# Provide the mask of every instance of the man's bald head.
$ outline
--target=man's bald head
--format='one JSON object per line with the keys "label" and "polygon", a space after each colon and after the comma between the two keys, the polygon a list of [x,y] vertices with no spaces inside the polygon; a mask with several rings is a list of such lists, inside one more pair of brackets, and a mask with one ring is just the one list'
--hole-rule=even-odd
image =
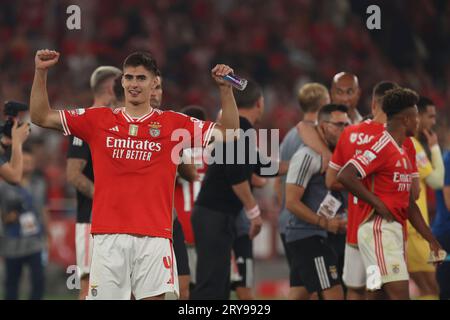
{"label": "man's bald head", "polygon": [[359,87],[359,82],[358,77],[354,74],[346,72],[339,72],[341,73],[337,73],[333,78],[333,84],[340,82],[344,82],[348,83],[349,82],[353,83],[357,86]]}
{"label": "man's bald head", "polygon": [[340,72],[333,77],[331,89],[331,99],[332,103],[337,104],[341,104],[345,105],[351,109],[356,109],[360,96],[360,90],[358,77],[354,74],[346,72]]}

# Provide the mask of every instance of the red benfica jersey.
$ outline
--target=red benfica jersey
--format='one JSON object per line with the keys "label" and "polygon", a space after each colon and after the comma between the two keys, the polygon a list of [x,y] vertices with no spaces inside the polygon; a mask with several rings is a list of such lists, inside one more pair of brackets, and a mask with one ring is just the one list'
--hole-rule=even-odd
{"label": "red benfica jersey", "polygon": [[153,109],[147,114],[139,118],[131,118],[123,108],[112,110],[106,107],[59,111],[65,135],[75,135],[88,143],[91,150],[95,180],[95,190],[93,204],[91,233],[95,234],[114,233],[121,233],[168,238],[172,238],[172,214],[174,186],[177,164],[174,160],[179,160],[182,149],[193,147],[203,147],[207,145],[212,134],[214,123],[199,120],[176,112]]}
{"label": "red benfica jersey", "polygon": [[[345,128],[340,137],[329,164],[330,167],[338,171],[355,155],[360,154],[364,148],[374,140],[374,138],[383,132],[385,128],[384,124],[370,120],[365,121]],[[357,245],[357,234],[358,228],[363,219],[363,216],[360,212],[360,204],[363,203],[350,193],[349,192],[348,201],[348,211],[347,234],[347,243],[351,245]],[[414,145],[411,139],[407,138],[403,144],[403,148],[407,153],[415,172],[413,176],[418,176],[416,165],[416,157]]]}
{"label": "red benfica jersey", "polygon": [[201,187],[203,179],[207,169],[207,163],[204,161],[202,148],[193,148],[184,150],[184,157],[192,159],[192,163],[196,166],[199,176],[199,180],[191,182],[187,181],[180,177],[176,178],[175,191],[175,206],[180,223],[182,227],[186,243],[190,244],[194,244],[194,238],[191,220],[192,211],[194,206],[194,203],[197,197]]}
{"label": "red benfica jersey", "polygon": [[[413,173],[416,171],[413,167],[406,151],[399,147],[390,134],[386,130],[383,133],[375,137],[372,142],[362,149],[360,155],[356,155],[348,162],[354,165],[360,174],[366,187],[378,197],[386,206],[393,215],[395,219],[404,226],[408,216],[407,211],[410,201],[410,191]],[[363,221],[367,219],[372,212],[372,207],[366,203],[363,203],[360,208]]]}

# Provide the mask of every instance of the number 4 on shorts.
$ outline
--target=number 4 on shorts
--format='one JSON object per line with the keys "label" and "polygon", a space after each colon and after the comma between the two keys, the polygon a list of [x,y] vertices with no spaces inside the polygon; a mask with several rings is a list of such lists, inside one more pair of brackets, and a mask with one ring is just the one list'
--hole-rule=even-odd
{"label": "number 4 on shorts", "polygon": [[367,275],[366,280],[367,278],[366,284],[367,290],[373,291],[381,289],[381,283],[382,285],[381,277],[381,273],[379,267],[376,265],[372,265],[367,268],[366,273]]}

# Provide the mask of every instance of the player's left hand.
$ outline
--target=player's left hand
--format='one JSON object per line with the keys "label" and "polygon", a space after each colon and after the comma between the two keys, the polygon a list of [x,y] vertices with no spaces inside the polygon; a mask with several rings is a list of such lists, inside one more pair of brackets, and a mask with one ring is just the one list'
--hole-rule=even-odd
{"label": "player's left hand", "polygon": [[[439,253],[442,248],[439,242],[434,238],[433,240],[429,242],[430,249],[432,253],[435,257],[439,257]],[[438,261],[438,262],[434,264],[438,264],[442,263],[442,261]]]}
{"label": "player's left hand", "polygon": [[223,76],[234,73],[232,68],[231,68],[227,65],[222,64],[218,64],[211,70],[211,74],[213,78],[220,87],[224,87],[231,88],[231,85],[223,79]]}

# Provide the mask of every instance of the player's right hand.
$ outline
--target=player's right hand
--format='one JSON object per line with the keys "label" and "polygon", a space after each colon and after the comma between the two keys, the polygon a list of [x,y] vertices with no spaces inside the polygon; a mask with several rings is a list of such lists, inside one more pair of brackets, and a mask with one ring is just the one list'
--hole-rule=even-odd
{"label": "player's right hand", "polygon": [[[442,248],[439,242],[434,238],[433,239],[433,240],[429,242],[430,249],[432,253],[435,257],[439,257],[439,254],[442,249]],[[439,261],[435,264],[438,264],[442,262],[443,261]]]}
{"label": "player's right hand", "polygon": [[59,52],[52,50],[44,49],[46,50],[39,50],[36,52],[35,61],[35,65],[36,69],[46,70],[56,64],[58,61],[60,54]]}
{"label": "player's right hand", "polygon": [[222,64],[218,64],[211,70],[211,74],[213,78],[220,87],[224,87],[231,88],[231,86],[227,81],[223,80],[223,77],[229,74],[233,74],[233,69],[231,68],[227,65]]}
{"label": "player's right hand", "polygon": [[26,123],[22,124],[19,128],[17,120],[14,120],[14,122],[13,126],[11,130],[11,134],[12,142],[16,142],[22,144],[24,143],[28,136],[30,132],[30,123]]}
{"label": "player's right hand", "polygon": [[379,201],[379,205],[378,203],[377,206],[374,206],[375,212],[377,214],[381,216],[382,216],[382,218],[389,222],[395,221],[394,220],[394,216],[384,204],[382,201]]}
{"label": "player's right hand", "polygon": [[250,240],[252,240],[258,235],[261,230],[263,222],[261,216],[258,216],[250,220],[251,225],[250,226],[249,236]]}
{"label": "player's right hand", "polygon": [[336,234],[341,230],[342,230],[343,225],[345,225],[345,221],[338,217],[335,217],[327,220],[326,230],[331,233]]}

